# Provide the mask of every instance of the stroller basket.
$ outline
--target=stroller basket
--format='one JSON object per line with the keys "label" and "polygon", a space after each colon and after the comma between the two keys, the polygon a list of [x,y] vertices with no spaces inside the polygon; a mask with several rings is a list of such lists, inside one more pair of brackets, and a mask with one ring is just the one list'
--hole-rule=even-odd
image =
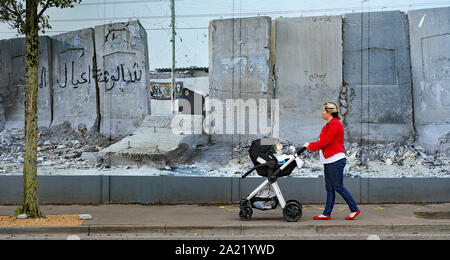
{"label": "stroller basket", "polygon": [[250,201],[251,202],[253,207],[262,210],[267,210],[274,209],[278,206],[278,201],[275,192],[271,186],[267,185],[267,186],[256,194]]}

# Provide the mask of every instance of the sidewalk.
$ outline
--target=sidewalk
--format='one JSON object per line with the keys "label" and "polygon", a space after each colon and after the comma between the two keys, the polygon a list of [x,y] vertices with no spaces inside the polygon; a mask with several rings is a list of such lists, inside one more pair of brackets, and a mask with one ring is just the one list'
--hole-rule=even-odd
{"label": "sidewalk", "polygon": [[[264,211],[254,210],[253,216],[250,221],[241,221],[238,214],[239,210],[238,205],[104,205],[95,206],[73,205],[69,206],[53,205],[42,205],[40,210],[47,215],[62,214],[91,214],[93,218],[85,221],[80,226],[58,227],[0,227],[0,234],[60,233],[96,234],[119,233],[142,233],[160,235],[186,234],[211,235],[287,235],[302,232],[310,234],[340,233],[387,234],[395,233],[406,234],[450,234],[450,203],[441,204],[365,204],[359,205],[362,212],[354,221],[343,220],[350,213],[346,204],[336,204],[333,211],[332,220],[326,221],[313,220],[313,216],[321,213],[325,205],[303,205],[303,216],[299,222],[285,222],[280,206],[276,210]],[[0,216],[12,215],[14,210],[18,206],[0,206]],[[418,218],[418,214],[424,216]],[[416,212],[427,212],[421,214]]]}

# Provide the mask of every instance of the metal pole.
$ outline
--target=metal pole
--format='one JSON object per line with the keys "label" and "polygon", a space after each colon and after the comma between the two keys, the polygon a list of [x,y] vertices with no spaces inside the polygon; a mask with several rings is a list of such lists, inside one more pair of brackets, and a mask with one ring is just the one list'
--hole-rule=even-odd
{"label": "metal pole", "polygon": [[172,114],[176,113],[175,112],[175,104],[174,100],[175,90],[175,61],[176,63],[175,54],[175,34],[176,36],[175,27],[175,0],[171,0],[171,17],[172,37],[172,60],[171,79],[171,83],[172,91],[171,96],[172,106]]}

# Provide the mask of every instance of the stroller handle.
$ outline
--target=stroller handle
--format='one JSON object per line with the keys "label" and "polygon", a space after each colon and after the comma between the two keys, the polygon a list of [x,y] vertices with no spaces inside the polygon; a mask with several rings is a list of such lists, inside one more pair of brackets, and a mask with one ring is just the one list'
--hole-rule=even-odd
{"label": "stroller handle", "polygon": [[296,153],[298,154],[296,155],[299,155],[303,153],[307,148],[306,147],[302,147],[298,149],[297,149]]}
{"label": "stroller handle", "polygon": [[[287,165],[294,160],[293,158],[291,159],[285,164],[281,167],[277,169],[274,173],[275,176],[279,176],[277,175],[282,171],[284,167],[282,167]],[[306,147],[303,147],[299,148],[296,152],[297,155],[299,155],[303,153],[306,149]]]}

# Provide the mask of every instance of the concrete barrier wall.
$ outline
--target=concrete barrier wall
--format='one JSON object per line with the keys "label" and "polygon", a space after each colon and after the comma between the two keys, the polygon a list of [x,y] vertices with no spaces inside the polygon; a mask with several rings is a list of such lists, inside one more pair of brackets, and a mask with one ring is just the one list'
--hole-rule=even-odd
{"label": "concrete barrier wall", "polygon": [[[273,91],[271,77],[271,64],[270,60],[271,50],[271,17],[254,17],[248,18],[217,20],[211,21],[209,26],[210,54],[209,80],[210,88],[210,99],[218,100],[224,114],[217,113],[218,109],[215,109],[213,131],[220,134],[213,135],[213,142],[226,142],[238,144],[256,138],[262,132],[259,128],[255,131],[251,130],[248,124],[249,119],[258,119],[258,110],[250,109],[247,115],[245,109],[238,109],[235,116],[234,110],[238,106],[226,105],[226,100],[236,100],[241,99],[245,102],[251,99],[258,105],[260,99],[268,100],[269,107]],[[230,120],[234,126],[226,122],[227,113],[234,116],[234,120]],[[238,122],[243,124],[244,131],[238,131]],[[270,108],[268,108],[267,118],[270,119]]]}
{"label": "concrete barrier wall", "polygon": [[52,43],[51,38],[43,35],[40,39],[41,46],[40,44],[39,68],[38,85],[38,126],[42,126],[46,127],[51,125],[53,118],[52,105],[53,107],[53,87],[51,83],[52,77],[51,66],[52,62],[51,52],[52,54]]}
{"label": "concrete barrier wall", "polygon": [[[38,176],[40,204],[181,204],[199,204],[238,203],[239,199],[244,198],[263,182],[265,178],[210,177],[142,176]],[[433,179],[427,178],[345,178],[344,183],[357,203],[423,203],[450,202],[450,178]],[[323,178],[299,178],[289,177],[279,179],[279,185],[286,200],[296,199],[303,204],[314,203],[325,203],[326,198],[325,183]],[[0,205],[17,205],[22,203],[22,176],[0,176]],[[341,197],[337,196],[336,203],[346,203]]]}
{"label": "concrete barrier wall", "polygon": [[408,29],[406,15],[399,11],[385,12],[355,13],[344,15],[343,35],[344,39],[344,52],[343,56],[344,68],[343,79],[347,92],[346,101],[348,105],[348,111],[345,118],[345,122],[348,129],[348,139],[356,141],[360,140],[382,142],[412,140],[413,133],[412,100]]}
{"label": "concrete barrier wall", "polygon": [[58,35],[52,37],[52,45],[53,47],[52,56],[53,93],[53,120],[52,125],[59,125],[66,121],[70,122],[72,128],[77,129],[80,124],[85,126],[89,130],[95,127],[99,116],[97,109],[97,94],[94,57],[95,52],[94,31],[91,27],[79,31],[75,31]]}
{"label": "concrete barrier wall", "polygon": [[[18,128],[24,126],[25,106],[25,40],[26,39],[22,38],[6,40],[0,40],[0,131],[3,127],[10,128]],[[51,84],[50,80],[51,48],[51,41],[49,37],[45,36],[39,38],[40,42],[39,70],[38,87],[38,125],[48,127],[51,122]]]}
{"label": "concrete barrier wall", "polygon": [[280,100],[280,136],[289,140],[297,145],[316,140],[324,123],[320,116],[321,106],[329,100],[337,104],[342,85],[342,20],[340,16],[330,17],[283,18],[275,20],[275,55],[276,59],[275,72],[277,80],[275,97]]}
{"label": "concrete barrier wall", "polygon": [[[0,131],[2,131],[4,127],[5,123],[4,103],[4,100],[6,95],[6,91],[5,85],[7,84],[0,82]],[[0,64],[3,64],[3,58],[2,54],[4,51],[3,42],[5,41],[0,41]],[[5,71],[5,70],[3,66],[0,66],[0,79],[4,79],[7,77],[4,75]]]}
{"label": "concrete barrier wall", "polygon": [[147,89],[149,85],[149,80],[148,76],[149,72],[148,60],[147,35],[145,30],[139,22],[129,22],[127,23],[121,23],[109,24],[95,27],[95,43],[96,49],[97,69],[104,74],[98,82],[100,98],[101,120],[100,132],[108,136],[126,135],[134,131],[141,123],[145,115],[149,114],[149,100],[147,97]]}
{"label": "concrete barrier wall", "polygon": [[439,146],[440,140],[450,133],[450,37],[450,8],[444,8],[409,11],[408,13],[411,51],[411,62],[414,97],[415,124],[418,134],[418,140],[421,145],[434,147]]}
{"label": "concrete barrier wall", "polygon": [[[269,64],[276,64],[272,76],[276,83],[276,91],[266,93],[266,97],[280,99],[280,136],[298,145],[317,136],[323,123],[320,117],[320,107],[326,100],[338,103],[344,116],[344,126],[346,130],[346,140],[358,142],[362,140],[368,142],[399,142],[412,141],[417,135],[420,144],[445,151],[448,147],[450,123],[448,116],[449,105],[448,76],[449,8],[410,11],[406,14],[400,11],[353,13],[335,17],[282,18],[273,20],[272,39],[273,45],[260,50],[274,53],[270,58]],[[238,50],[247,43],[248,38],[263,39],[266,34],[259,31],[262,27],[250,22],[250,18],[239,20],[215,20],[210,23],[210,96],[222,99],[243,97],[234,93],[254,93],[254,98],[259,96],[255,89],[259,86],[256,82],[246,85],[239,79],[251,77],[246,69],[248,61]],[[219,135],[213,135],[212,140],[220,139],[229,143],[240,140],[238,135],[227,139]],[[238,28],[253,26],[254,30],[246,33]],[[259,49],[257,44],[252,49]]]}
{"label": "concrete barrier wall", "polygon": [[[147,36],[145,30],[139,22],[130,22],[105,25],[71,32],[49,37],[40,37],[39,86],[39,126],[59,125],[67,120],[75,130],[80,126],[85,126],[88,130],[95,129],[100,129],[101,133],[110,136],[125,135],[134,131],[149,112],[149,107],[147,90],[149,69],[148,62]],[[0,129],[23,127],[24,123],[25,43],[23,38],[0,41]]]}

